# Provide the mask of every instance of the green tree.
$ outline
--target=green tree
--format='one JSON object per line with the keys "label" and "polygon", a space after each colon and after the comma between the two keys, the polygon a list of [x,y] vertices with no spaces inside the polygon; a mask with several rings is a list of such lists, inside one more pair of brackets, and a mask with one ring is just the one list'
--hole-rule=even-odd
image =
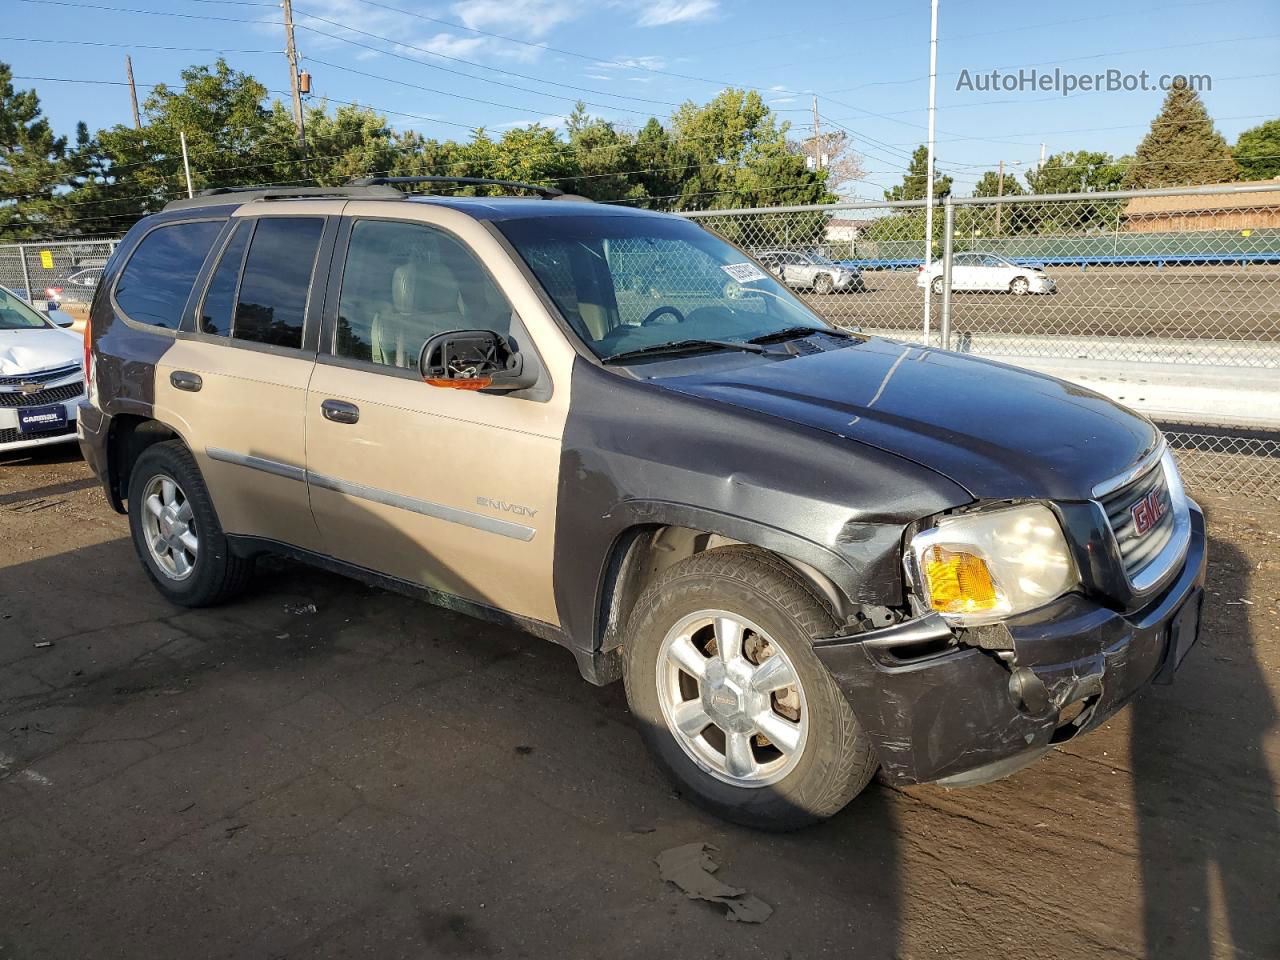
{"label": "green tree", "polygon": [[804,157],[793,155],[787,145],[788,124],[780,124],[757,92],[728,88],[702,107],[686,101],[673,115],[670,137],[678,197],[670,205],[675,209],[723,209],[744,206],[817,203],[835,199],[826,186],[826,173],[808,170]]}
{"label": "green tree", "polygon": [[1126,173],[1126,160],[1117,161],[1110,153],[1082,150],[1063,152],[1051,155],[1038,167],[1027,171],[1025,178],[1032,194],[1078,193],[1120,189]]}
{"label": "green tree", "polygon": [[41,109],[35,90],[18,91],[13,86],[11,68],[0,62],[0,227],[9,238],[43,235],[57,230],[60,221],[69,219],[64,193],[75,167],[70,158],[66,139],[56,136]]}
{"label": "green tree", "polygon": [[1273,119],[1241,133],[1233,150],[1234,157],[1240,169],[1240,180],[1258,180],[1280,177],[1280,119]]}
{"label": "green tree", "polygon": [[1216,130],[1198,93],[1184,83],[1175,83],[1166,95],[1162,108],[1152,123],[1150,130],[1139,145],[1125,178],[1125,186],[1133,189],[1196,185],[1235,180],[1238,172],[1235,160],[1224,138]]}
{"label": "green tree", "polygon": [[1011,171],[1006,171],[1002,179],[998,171],[990,171],[985,172],[975,185],[972,192],[973,197],[990,197],[1020,195],[1024,193],[1023,189]]}
{"label": "green tree", "polygon": [[[927,146],[921,145],[913,152],[902,184],[895,186],[884,194],[886,200],[918,200],[926,198],[928,182],[928,153]],[[934,183],[934,197],[939,200],[950,195],[953,181],[950,176],[939,175],[935,160]]]}

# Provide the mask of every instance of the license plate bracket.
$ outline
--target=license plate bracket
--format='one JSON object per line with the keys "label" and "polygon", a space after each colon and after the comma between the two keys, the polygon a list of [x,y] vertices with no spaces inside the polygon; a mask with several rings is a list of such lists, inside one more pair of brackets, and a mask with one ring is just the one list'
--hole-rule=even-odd
{"label": "license plate bracket", "polygon": [[68,420],[65,407],[60,404],[32,407],[17,409],[18,427],[19,433],[25,435],[46,433],[67,428]]}

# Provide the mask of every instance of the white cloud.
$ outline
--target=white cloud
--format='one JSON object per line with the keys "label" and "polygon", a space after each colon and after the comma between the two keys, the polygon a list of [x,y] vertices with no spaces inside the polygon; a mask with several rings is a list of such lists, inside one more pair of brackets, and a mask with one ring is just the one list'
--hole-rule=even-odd
{"label": "white cloud", "polygon": [[667,62],[663,57],[655,55],[644,55],[640,56],[620,56],[608,61],[600,61],[593,65],[602,70],[612,70],[629,68],[646,70],[660,70],[666,67]]}
{"label": "white cloud", "polygon": [[646,6],[637,21],[638,26],[661,26],[676,23],[707,19],[717,12],[719,4],[718,0],[654,0]]}
{"label": "white cloud", "polygon": [[496,124],[493,129],[505,129],[524,128],[537,124],[547,128],[556,129],[563,127],[568,122],[568,117],[560,115],[550,115],[535,119],[524,119]]}
{"label": "white cloud", "polygon": [[541,38],[558,26],[574,19],[582,12],[581,5],[569,0],[468,0],[452,5],[452,13],[468,27],[515,35],[524,38]]}

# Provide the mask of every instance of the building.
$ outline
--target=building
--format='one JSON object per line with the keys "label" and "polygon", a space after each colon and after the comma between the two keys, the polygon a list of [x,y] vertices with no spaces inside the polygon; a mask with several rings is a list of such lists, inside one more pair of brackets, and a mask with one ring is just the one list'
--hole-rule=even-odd
{"label": "building", "polygon": [[871,225],[872,221],[868,219],[833,219],[828,221],[825,230],[825,242],[830,243],[851,243],[861,238],[866,229]]}
{"label": "building", "polygon": [[[1280,192],[1245,191],[1238,193],[1206,196],[1197,194],[1137,197],[1128,201],[1123,212],[1123,229],[1129,232],[1150,233],[1200,231],[1238,231],[1268,228],[1280,228]],[[1256,183],[1280,185],[1280,177]],[[1240,186],[1240,184],[1221,184],[1216,186]]]}

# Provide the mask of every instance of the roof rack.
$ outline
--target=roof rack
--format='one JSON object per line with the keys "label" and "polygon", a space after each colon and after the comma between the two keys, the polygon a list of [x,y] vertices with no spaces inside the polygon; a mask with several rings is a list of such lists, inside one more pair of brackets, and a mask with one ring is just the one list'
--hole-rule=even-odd
{"label": "roof rack", "polygon": [[354,179],[348,182],[352,186],[372,186],[398,184],[447,184],[485,186],[496,186],[512,189],[526,190],[537,194],[544,199],[567,199],[584,200],[584,198],[568,194],[561,190],[555,188],[520,182],[486,178],[435,176],[394,176],[392,177],[371,177]]}
{"label": "roof rack", "polygon": [[404,193],[392,187],[373,184],[351,184],[331,187],[302,187],[286,185],[263,185],[243,187],[217,187],[199,191],[193,197],[174,200],[165,205],[164,211],[229,203],[238,203],[259,200],[292,199],[356,198],[373,199],[403,199]]}

